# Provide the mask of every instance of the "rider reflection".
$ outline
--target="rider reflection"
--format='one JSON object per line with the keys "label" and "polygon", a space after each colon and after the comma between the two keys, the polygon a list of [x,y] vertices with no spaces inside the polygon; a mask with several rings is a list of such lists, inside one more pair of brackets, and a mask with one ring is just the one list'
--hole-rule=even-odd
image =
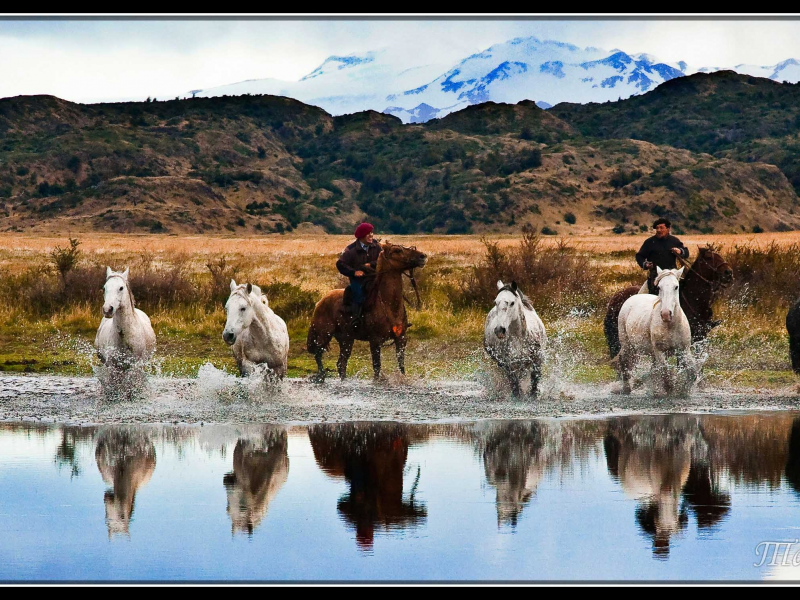
{"label": "rider reflection", "polygon": [[[356,545],[363,550],[371,549],[374,542],[374,533],[376,526],[382,526],[385,530],[400,529],[416,526],[424,522],[427,517],[426,507],[415,500],[416,480],[407,498],[403,494],[403,478],[411,431],[408,425],[389,423],[374,423],[370,424],[349,423],[345,424],[312,426],[308,431],[316,461],[323,471],[332,477],[343,477],[350,487],[349,492],[339,499],[337,509],[344,520],[356,528]],[[418,482],[419,474],[418,469],[415,477]]]}

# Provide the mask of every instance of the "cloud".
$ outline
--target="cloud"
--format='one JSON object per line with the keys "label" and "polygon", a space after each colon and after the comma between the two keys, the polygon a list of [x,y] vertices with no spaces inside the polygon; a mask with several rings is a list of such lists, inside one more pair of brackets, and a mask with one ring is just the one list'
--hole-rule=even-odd
{"label": "cloud", "polygon": [[391,46],[405,54],[409,65],[439,63],[449,67],[468,55],[515,37],[531,36],[608,49],[617,47],[629,52],[648,52],[665,61],[684,60],[695,66],[731,66],[742,63],[771,65],[790,57],[800,57],[800,22],[793,20],[530,20],[362,20],[66,20],[0,21],[0,96],[27,94],[51,94],[75,101],[98,101],[104,99],[142,99],[148,96],[167,98],[185,94],[189,90],[266,77],[296,81],[334,54],[340,55]]}

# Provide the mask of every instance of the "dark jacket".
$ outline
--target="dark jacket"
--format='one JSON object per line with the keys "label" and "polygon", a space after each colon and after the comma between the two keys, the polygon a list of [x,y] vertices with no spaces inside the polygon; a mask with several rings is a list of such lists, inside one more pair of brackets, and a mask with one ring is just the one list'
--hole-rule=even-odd
{"label": "dark jacket", "polygon": [[688,250],[679,239],[671,235],[667,235],[665,238],[660,238],[653,236],[647,239],[641,247],[635,258],[640,267],[644,268],[645,261],[650,261],[656,266],[662,269],[673,269],[677,268],[677,264],[676,255],[671,251],[674,247],[681,249],[681,256],[684,260],[688,258],[689,254]]}
{"label": "dark jacket", "polygon": [[375,241],[368,245],[368,250],[366,251],[362,248],[360,242],[356,240],[345,248],[336,264],[338,271],[342,274],[350,278],[355,277],[355,272],[360,270],[365,272],[374,271],[376,269],[378,256],[381,251],[381,247],[379,243]]}

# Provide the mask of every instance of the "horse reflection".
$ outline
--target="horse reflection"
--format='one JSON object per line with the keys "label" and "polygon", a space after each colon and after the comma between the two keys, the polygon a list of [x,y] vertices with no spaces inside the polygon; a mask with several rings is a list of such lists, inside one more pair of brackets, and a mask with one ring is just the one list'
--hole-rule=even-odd
{"label": "horse reflection", "polygon": [[487,482],[496,489],[496,505],[498,526],[505,523],[515,527],[522,511],[536,490],[545,470],[542,454],[543,441],[542,426],[536,422],[512,422],[493,427],[480,438],[480,443],[483,447],[483,461]]}
{"label": "horse reflection", "polygon": [[98,439],[95,452],[96,463],[103,479],[112,489],[105,492],[104,497],[106,520],[109,538],[116,534],[129,535],[129,525],[133,514],[136,491],[148,482],[155,468],[156,462],[155,446],[144,432],[131,429],[108,429],[101,432]]}
{"label": "horse reflection", "polygon": [[234,450],[233,461],[233,472],[226,474],[223,479],[227,495],[227,511],[231,521],[232,532],[241,531],[251,535],[267,514],[268,506],[278,493],[288,478],[289,462],[287,451],[287,432],[281,428],[268,428],[259,439],[239,439]]}
{"label": "horse reflection", "polygon": [[681,493],[690,476],[693,448],[703,444],[695,419],[681,417],[655,417],[638,420],[624,418],[611,422],[604,443],[609,472],[619,481],[625,493],[639,502],[636,512],[636,520],[641,529],[652,538],[654,555],[658,557],[668,557],[671,537],[686,528],[688,517],[686,506],[681,502]]}
{"label": "horse reflection", "polygon": [[403,496],[403,478],[412,429],[406,425],[390,423],[376,423],[368,424],[350,423],[337,425],[318,425],[309,428],[309,436],[317,463],[324,472],[333,477],[343,477],[350,487],[349,492],[340,498],[337,505],[339,515],[356,528],[356,543],[360,549],[371,549],[374,542],[374,531],[376,526],[383,526],[385,530],[415,526],[425,521],[427,514],[426,507],[414,500],[416,482],[408,498]]}
{"label": "horse reflection", "polygon": [[788,455],[784,471],[786,479],[789,484],[795,492],[800,493],[800,418],[796,418],[792,423],[788,446]]}

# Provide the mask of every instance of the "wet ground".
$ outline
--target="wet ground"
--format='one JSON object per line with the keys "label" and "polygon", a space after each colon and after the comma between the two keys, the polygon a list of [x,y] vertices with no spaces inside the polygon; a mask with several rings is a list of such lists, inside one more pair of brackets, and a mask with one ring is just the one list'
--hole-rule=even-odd
{"label": "wet ground", "polygon": [[800,393],[796,386],[780,390],[696,389],[686,397],[656,399],[644,389],[637,390],[630,396],[615,394],[618,384],[579,385],[544,385],[542,396],[535,400],[514,398],[488,378],[463,381],[402,379],[395,377],[376,383],[369,380],[353,379],[342,382],[334,378],[320,385],[301,379],[290,379],[273,386],[266,386],[260,381],[243,380],[207,365],[201,369],[198,378],[150,377],[141,392],[132,397],[115,395],[110,400],[95,377],[13,376],[0,377],[0,421],[34,420],[77,423],[184,422],[188,423],[303,422],[370,420],[391,420],[418,422],[446,420],[503,419],[644,413],[800,409]]}
{"label": "wet ground", "polygon": [[[800,412],[777,411],[748,414],[707,414],[639,415],[605,418],[465,421],[445,423],[354,422],[295,425],[110,425],[88,426],[7,422],[0,425],[0,580],[293,580],[734,580],[800,579]],[[340,391],[343,403],[354,392]]]}

